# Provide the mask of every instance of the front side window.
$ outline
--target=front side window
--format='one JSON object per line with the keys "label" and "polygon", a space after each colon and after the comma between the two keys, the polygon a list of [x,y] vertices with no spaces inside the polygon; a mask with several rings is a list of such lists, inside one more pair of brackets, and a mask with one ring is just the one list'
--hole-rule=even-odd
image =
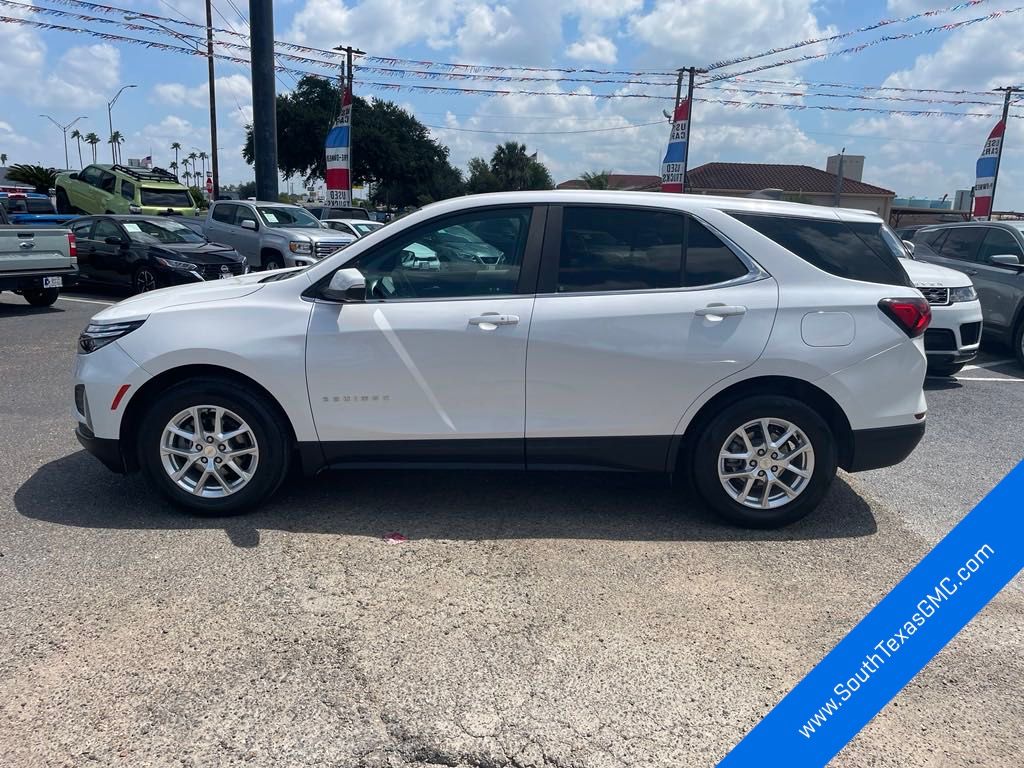
{"label": "front side window", "polygon": [[122,180],[121,185],[121,194],[123,198],[131,202],[134,202],[135,196],[135,185],[131,182],[126,180]]}
{"label": "front side window", "polygon": [[320,221],[303,208],[279,206],[258,206],[257,210],[261,219],[266,226],[273,228],[304,228],[319,229],[323,228]]}
{"label": "front side window", "polygon": [[979,247],[986,234],[986,228],[982,227],[951,228],[941,248],[941,256],[948,258],[963,261],[976,261]]}
{"label": "front side window", "polygon": [[96,224],[93,233],[93,239],[102,242],[109,238],[123,239],[123,236],[118,226],[112,221],[108,219],[100,219]]}
{"label": "front side window", "polygon": [[104,171],[101,174],[99,181],[99,188],[103,191],[114,195],[117,177],[112,173]]}
{"label": "front side window", "polygon": [[989,229],[982,243],[978,256],[979,261],[983,263],[991,263],[991,257],[998,255],[1013,255],[1017,257],[1019,262],[1024,263],[1024,253],[1015,237],[1009,231],[994,227]]}
{"label": "front side window", "polygon": [[188,208],[193,207],[193,202],[187,190],[163,189],[141,187],[141,205],[152,207]]}
{"label": "front side window", "polygon": [[563,212],[563,224],[557,286],[558,292],[599,292],[680,287],[682,283],[684,228],[684,217],[679,214],[638,209],[566,207]]}
{"label": "front side window", "polygon": [[99,186],[99,181],[102,171],[101,169],[95,166],[90,166],[86,168],[79,174],[78,179],[83,182],[92,186]]}
{"label": "front side window", "polygon": [[516,294],[531,217],[530,208],[507,208],[469,213],[420,226],[412,232],[363,254],[352,264],[366,276],[368,297],[378,299],[425,299]]}
{"label": "front side window", "polygon": [[830,218],[815,218],[731,212],[731,216],[821,270],[843,278],[874,283],[912,286],[910,281],[899,260],[905,253],[896,251],[894,235],[883,234],[884,224],[880,221],[846,221]]}
{"label": "front side window", "polygon": [[210,217],[215,221],[226,224],[232,224],[236,223],[235,218],[239,206],[231,204],[216,204]]}
{"label": "front side window", "polygon": [[86,220],[77,221],[71,224],[71,229],[77,239],[89,239],[91,230],[93,225],[93,220],[86,219]]}

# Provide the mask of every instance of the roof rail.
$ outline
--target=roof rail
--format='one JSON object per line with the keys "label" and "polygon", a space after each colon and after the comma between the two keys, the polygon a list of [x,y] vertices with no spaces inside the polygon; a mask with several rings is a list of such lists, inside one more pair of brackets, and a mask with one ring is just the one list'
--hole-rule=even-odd
{"label": "roof rail", "polygon": [[164,169],[156,167],[148,169],[115,164],[111,169],[129,176],[139,181],[151,181],[180,183],[176,177],[168,171]]}

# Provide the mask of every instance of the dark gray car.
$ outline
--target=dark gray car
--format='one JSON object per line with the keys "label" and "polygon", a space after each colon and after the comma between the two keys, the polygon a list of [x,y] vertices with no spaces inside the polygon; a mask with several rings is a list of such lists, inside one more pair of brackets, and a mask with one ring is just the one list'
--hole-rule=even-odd
{"label": "dark gray car", "polygon": [[1024,221],[1015,222],[967,222],[924,227],[914,233],[915,258],[962,271],[970,276],[978,292],[984,319],[984,333],[1012,346],[1019,361],[1024,364],[1024,252]]}

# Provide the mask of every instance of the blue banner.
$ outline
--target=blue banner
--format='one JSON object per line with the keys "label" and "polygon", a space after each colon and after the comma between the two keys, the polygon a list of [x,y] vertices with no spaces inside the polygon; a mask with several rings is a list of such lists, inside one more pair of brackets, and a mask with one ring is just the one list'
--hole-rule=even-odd
{"label": "blue banner", "polygon": [[786,768],[817,768],[828,763],[1024,566],[1024,463],[1020,464],[924,558],[907,575],[784,699],[719,763],[720,768],[762,768],[769,756],[785,755]]}

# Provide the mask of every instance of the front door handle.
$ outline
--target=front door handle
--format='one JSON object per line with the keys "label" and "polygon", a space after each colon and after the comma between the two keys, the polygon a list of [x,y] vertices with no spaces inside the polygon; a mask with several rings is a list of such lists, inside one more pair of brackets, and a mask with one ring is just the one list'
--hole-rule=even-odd
{"label": "front door handle", "polygon": [[483,330],[493,330],[500,326],[508,326],[518,324],[520,319],[518,315],[511,315],[495,313],[484,313],[483,315],[470,318],[468,322],[471,325],[477,326]]}
{"label": "front door handle", "polygon": [[722,318],[732,316],[740,316],[745,314],[747,310],[746,306],[739,305],[709,304],[708,306],[696,310],[695,315],[702,317],[708,317],[709,319]]}

